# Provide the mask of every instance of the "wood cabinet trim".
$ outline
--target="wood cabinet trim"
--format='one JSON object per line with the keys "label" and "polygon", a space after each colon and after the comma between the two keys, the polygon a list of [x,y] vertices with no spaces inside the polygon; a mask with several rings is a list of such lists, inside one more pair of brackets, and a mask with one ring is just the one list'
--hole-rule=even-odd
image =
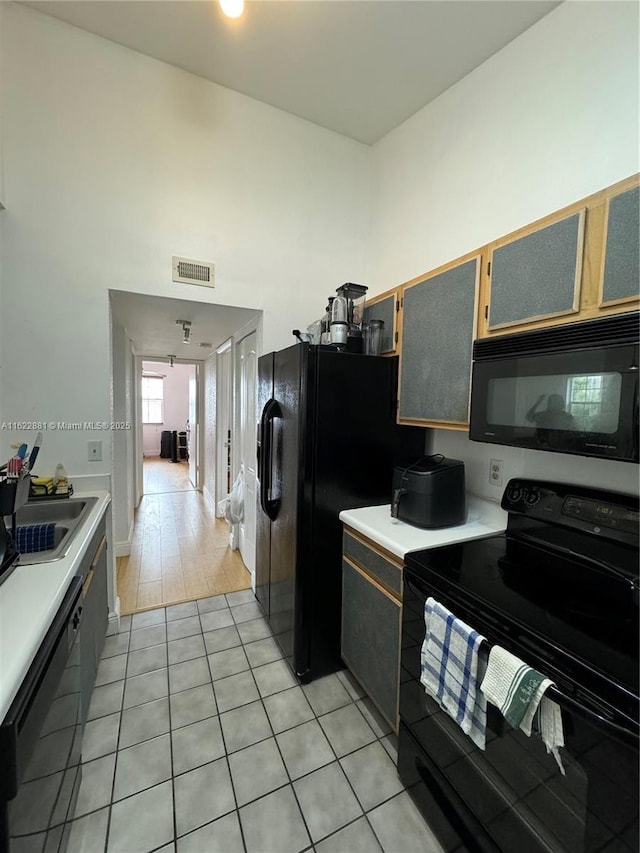
{"label": "wood cabinet trim", "polygon": [[[478,334],[478,315],[480,300],[480,294],[484,256],[481,250],[467,254],[437,268],[425,275],[413,279],[401,286],[402,303],[404,301],[405,293],[412,288],[426,283],[433,278],[471,262],[475,262],[474,297],[470,338],[470,345],[472,351],[474,341]],[[471,372],[471,368],[469,374],[469,387],[467,397],[467,405],[466,420],[452,420],[428,418],[419,418],[402,416],[398,405],[397,423],[402,425],[431,426],[456,430],[469,430]],[[400,361],[398,371],[398,394],[402,387],[404,310],[401,324],[398,348],[400,355]]]}
{"label": "wood cabinet trim", "polygon": [[610,204],[612,200],[623,194],[640,186],[640,176],[634,176],[634,178],[624,182],[624,187],[617,192],[612,192],[608,194],[605,200],[603,213],[604,219],[601,230],[601,240],[600,259],[598,281],[598,289],[597,304],[599,308],[605,308],[631,304],[638,302],[638,296],[633,294],[628,296],[604,301],[605,270],[606,272],[606,250],[608,234]]}
{"label": "wood cabinet trim", "polygon": [[91,564],[90,569],[95,569],[102,555],[102,553],[106,548],[107,543],[106,536],[107,535],[103,535],[97,548],[94,554]]}
{"label": "wood cabinet trim", "polygon": [[95,569],[93,565],[92,565],[84,580],[82,588],[83,598],[86,598],[88,592],[94,577],[95,573]]}
{"label": "wood cabinet trim", "polygon": [[349,556],[343,555],[342,559],[353,569],[367,581],[372,584],[375,588],[389,599],[401,610],[402,606],[402,601],[376,578],[371,575],[364,569],[352,560]]}
{"label": "wood cabinet trim", "polygon": [[400,308],[400,298],[399,287],[391,289],[365,300],[365,310],[373,305],[393,297],[394,301],[393,320],[393,326],[391,332],[392,348],[381,352],[381,356],[391,356],[397,354],[400,346],[399,322]]}
{"label": "wood cabinet trim", "polygon": [[354,528],[345,523],[344,528],[344,532],[351,536],[370,549],[396,566],[400,571],[404,568],[403,563],[400,558],[390,552],[373,540],[362,534]]}
{"label": "wood cabinet trim", "polygon": [[[486,330],[492,331],[509,329],[557,317],[566,317],[579,311],[585,241],[586,206],[582,206],[564,215],[552,214],[532,225],[522,228],[508,236],[495,241],[488,246],[487,297],[487,302],[489,309],[486,321]],[[491,323],[491,278],[489,272],[493,265],[495,251],[503,248],[549,227],[565,221],[575,216],[579,214],[576,247],[576,263],[573,286],[573,295],[571,307],[560,311],[546,313],[528,317],[521,320],[512,320],[499,323]]]}
{"label": "wood cabinet trim", "polygon": [[[604,271],[605,255],[605,207],[610,199],[640,184],[640,172],[616,183],[537,220],[485,245],[481,250],[487,257],[492,255],[494,249],[528,233],[572,215],[584,208],[586,212],[584,229],[584,243],[582,255],[582,278],[579,294],[578,310],[574,313],[547,315],[538,319],[529,319],[513,328],[518,332],[532,330],[614,314],[640,305],[640,299],[632,297],[601,304],[601,277]],[[504,328],[488,327],[488,319],[484,315],[484,310],[490,306],[490,280],[484,268],[480,288],[481,299],[478,320],[478,337],[489,337],[506,333]]]}
{"label": "wood cabinet trim", "polygon": [[443,264],[423,274],[417,276],[399,285],[397,289],[401,291],[401,297],[404,298],[404,292],[411,287],[422,283],[449,270],[462,265],[479,257],[482,253],[482,248],[480,248],[469,252],[453,260]]}
{"label": "wood cabinet trim", "polygon": [[[343,557],[343,571],[345,566],[356,572],[364,582],[370,584],[374,589],[387,597],[396,607],[398,646],[396,652],[396,683],[393,721],[389,719],[386,711],[378,701],[378,697],[364,672],[359,672],[357,667],[344,647],[345,643],[341,643],[340,654],[342,659],[358,681],[364,687],[372,701],[384,719],[390,723],[395,733],[398,733],[400,721],[400,667],[402,648],[402,604],[390,595],[349,559]],[[343,573],[343,586],[345,581]],[[344,625],[343,627],[343,640],[344,638]]]}

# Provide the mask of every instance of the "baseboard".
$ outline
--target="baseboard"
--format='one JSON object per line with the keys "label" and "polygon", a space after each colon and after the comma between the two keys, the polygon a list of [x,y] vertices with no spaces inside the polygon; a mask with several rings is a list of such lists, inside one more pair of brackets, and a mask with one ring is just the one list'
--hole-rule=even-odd
{"label": "baseboard", "polygon": [[205,484],[202,489],[202,493],[206,501],[208,506],[215,512],[215,500]]}
{"label": "baseboard", "polygon": [[113,611],[109,611],[108,620],[110,625],[116,623],[119,630],[120,623],[121,613],[120,599],[118,595],[115,602]]}
{"label": "baseboard", "polygon": [[132,520],[129,530],[127,541],[114,542],[114,553],[116,557],[128,556],[131,552],[131,550],[134,532],[135,522]]}

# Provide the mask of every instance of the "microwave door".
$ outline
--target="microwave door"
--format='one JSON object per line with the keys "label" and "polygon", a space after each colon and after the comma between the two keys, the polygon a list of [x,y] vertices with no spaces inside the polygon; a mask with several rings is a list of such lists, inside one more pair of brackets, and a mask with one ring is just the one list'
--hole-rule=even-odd
{"label": "microwave door", "polygon": [[577,351],[516,355],[475,360],[473,367],[470,436],[472,440],[544,450],[638,461],[638,388],[637,347],[627,346]]}

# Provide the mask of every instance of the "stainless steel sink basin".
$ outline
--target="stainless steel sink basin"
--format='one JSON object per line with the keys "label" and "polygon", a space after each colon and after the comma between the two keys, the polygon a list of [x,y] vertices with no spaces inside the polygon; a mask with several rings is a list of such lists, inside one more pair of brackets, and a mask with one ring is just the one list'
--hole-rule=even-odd
{"label": "stainless steel sink basin", "polygon": [[[17,511],[16,522],[18,526],[25,525],[55,523],[54,540],[54,548],[44,551],[24,554],[20,555],[20,564],[25,565],[55,561],[62,558],[67,554],[77,532],[97,501],[96,496],[87,498],[70,498],[66,500],[36,501],[26,504]],[[11,523],[8,516],[5,520],[8,527]]]}

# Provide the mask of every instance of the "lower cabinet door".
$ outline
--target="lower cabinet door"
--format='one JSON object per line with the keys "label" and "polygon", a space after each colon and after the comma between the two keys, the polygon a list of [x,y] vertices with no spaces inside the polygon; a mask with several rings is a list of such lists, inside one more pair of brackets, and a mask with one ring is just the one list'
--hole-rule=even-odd
{"label": "lower cabinet door", "polygon": [[398,707],[401,604],[384,589],[347,561],[343,559],[342,650],[342,658],[396,732],[398,724]]}

